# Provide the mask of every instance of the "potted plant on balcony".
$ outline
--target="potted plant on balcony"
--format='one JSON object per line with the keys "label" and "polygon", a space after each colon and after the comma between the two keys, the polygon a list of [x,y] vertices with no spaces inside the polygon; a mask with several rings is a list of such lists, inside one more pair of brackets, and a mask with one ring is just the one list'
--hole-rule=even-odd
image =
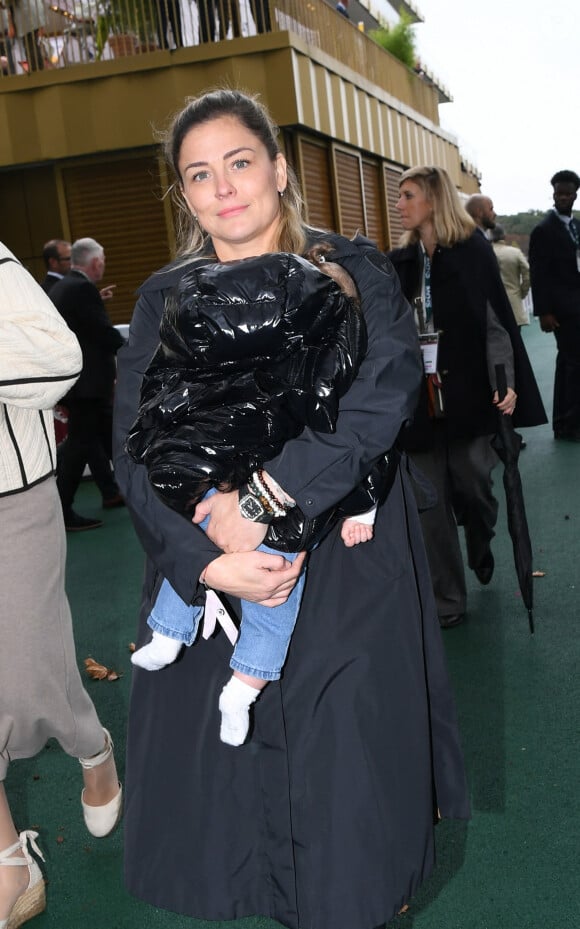
{"label": "potted plant on balcony", "polygon": [[412,22],[406,15],[402,14],[399,22],[393,25],[382,23],[379,28],[369,31],[369,37],[386,50],[392,54],[410,68],[414,68],[416,61],[416,42]]}
{"label": "potted plant on balcony", "polygon": [[131,55],[158,48],[156,31],[157,27],[153,0],[141,0],[137,3],[126,0],[107,0],[100,4],[100,10],[97,20],[96,40],[97,52],[97,59],[101,58],[107,44],[114,58]]}

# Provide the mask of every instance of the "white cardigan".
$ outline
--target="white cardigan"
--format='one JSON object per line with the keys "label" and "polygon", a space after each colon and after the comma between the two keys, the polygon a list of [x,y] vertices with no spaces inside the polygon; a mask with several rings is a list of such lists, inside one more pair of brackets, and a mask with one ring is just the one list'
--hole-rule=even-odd
{"label": "white cardigan", "polygon": [[21,491],[51,475],[55,471],[56,453],[52,408],[77,380],[82,368],[82,353],[76,337],[70,330],[46,294],[4,245],[0,242],[0,496]]}

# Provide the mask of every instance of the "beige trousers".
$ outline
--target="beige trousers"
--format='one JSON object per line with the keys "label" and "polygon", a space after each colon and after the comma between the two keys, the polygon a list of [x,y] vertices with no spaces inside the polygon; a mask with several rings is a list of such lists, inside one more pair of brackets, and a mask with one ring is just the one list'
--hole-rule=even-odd
{"label": "beige trousers", "polygon": [[103,730],[92,702],[82,684],[76,658],[71,615],[65,589],[66,540],[61,507],[54,478],[50,478],[27,490],[0,498],[0,781],[5,778],[9,760],[35,756],[52,736],[58,740],[65,752],[75,757],[88,757],[100,751],[104,743]]}

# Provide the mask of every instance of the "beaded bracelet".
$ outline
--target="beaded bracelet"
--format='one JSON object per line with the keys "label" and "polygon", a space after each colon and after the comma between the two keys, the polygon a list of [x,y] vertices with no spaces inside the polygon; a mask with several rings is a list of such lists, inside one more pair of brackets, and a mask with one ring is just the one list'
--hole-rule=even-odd
{"label": "beaded bracelet", "polygon": [[258,499],[259,499],[266,511],[272,515],[275,515],[274,504],[262,492],[257,484],[249,477],[246,485],[247,491]]}
{"label": "beaded bracelet", "polygon": [[[276,491],[272,488],[271,483],[266,480],[264,469],[259,469],[257,473],[257,477],[259,484],[270,496],[278,507],[284,510],[286,514],[287,509],[294,505],[288,500],[281,500],[279,496],[276,495]],[[282,491],[279,487],[278,490]]]}
{"label": "beaded bracelet", "polygon": [[286,515],[287,511],[286,507],[279,502],[270,491],[260,477],[259,472],[253,472],[248,482],[248,487],[260,500],[267,512],[277,517],[281,517]]}
{"label": "beaded bracelet", "polygon": [[276,516],[285,516],[287,512],[287,507],[274,494],[260,475],[264,472],[257,472],[255,479],[255,482],[262,493],[268,500],[276,512]]}
{"label": "beaded bracelet", "polygon": [[291,498],[277,483],[270,474],[261,469],[258,473],[262,482],[270,493],[278,502],[281,506],[287,509],[290,509],[296,506],[296,501]]}

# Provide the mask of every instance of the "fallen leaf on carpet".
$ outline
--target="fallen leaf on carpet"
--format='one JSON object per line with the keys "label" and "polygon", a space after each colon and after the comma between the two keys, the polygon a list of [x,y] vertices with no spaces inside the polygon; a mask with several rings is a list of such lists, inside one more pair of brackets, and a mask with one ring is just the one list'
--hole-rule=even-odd
{"label": "fallen leaf on carpet", "polygon": [[119,679],[120,675],[116,670],[107,668],[106,666],[98,663],[92,658],[90,657],[85,659],[85,667],[87,672],[91,678],[99,680],[115,681]]}

